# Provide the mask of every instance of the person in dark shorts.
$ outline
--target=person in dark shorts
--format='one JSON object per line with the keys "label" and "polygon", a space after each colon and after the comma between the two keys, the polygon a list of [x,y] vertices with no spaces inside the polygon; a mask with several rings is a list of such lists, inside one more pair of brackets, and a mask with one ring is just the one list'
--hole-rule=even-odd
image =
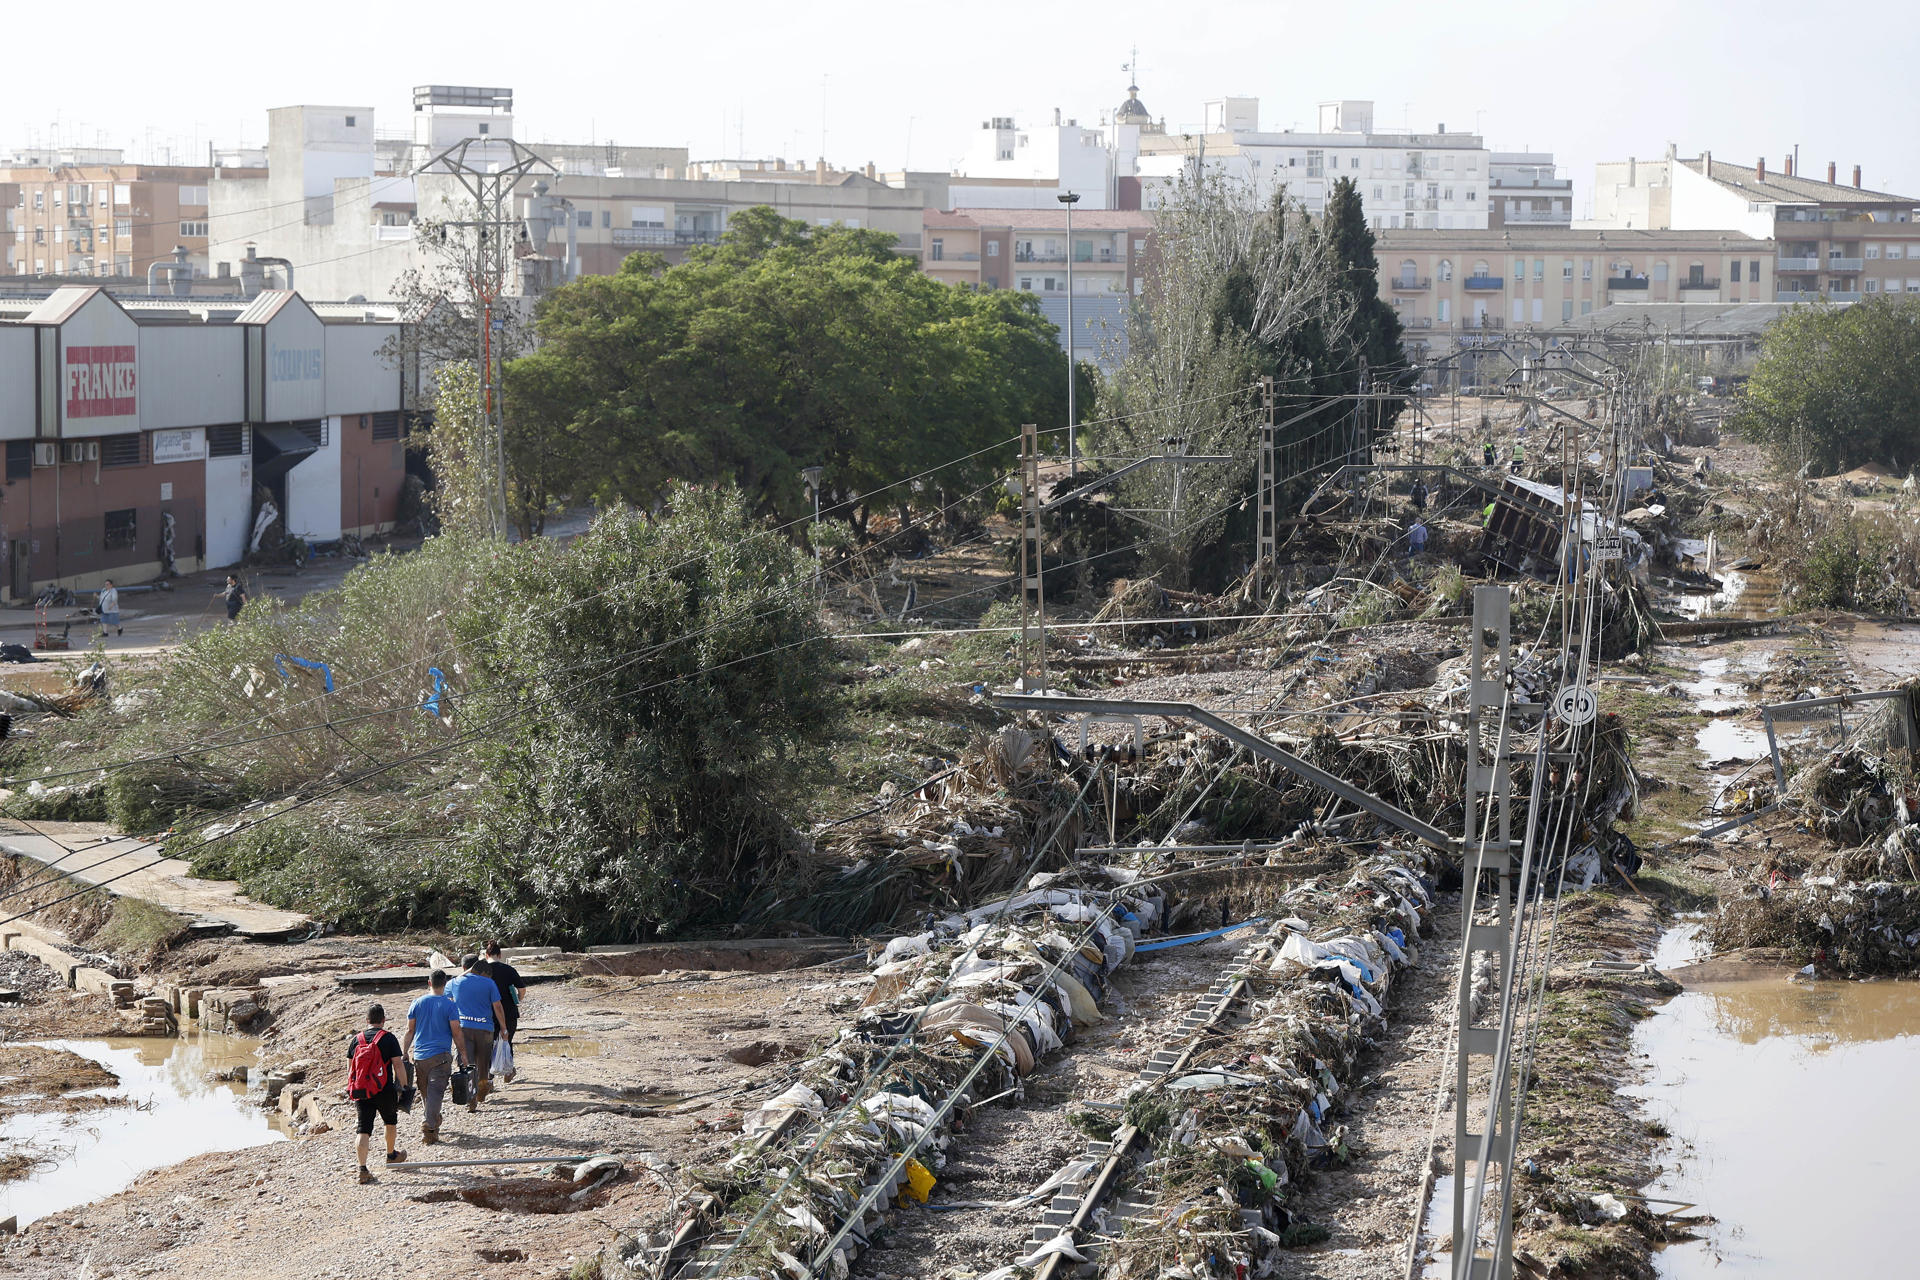
{"label": "person in dark shorts", "polygon": [[241,610],[249,598],[236,575],[229,574],[223,589],[215,597],[224,600],[229,622],[236,622]]}
{"label": "person in dark shorts", "polygon": [[349,1066],[348,1091],[356,1106],[358,1120],[356,1149],[357,1177],[360,1184],[375,1181],[367,1165],[374,1119],[377,1114],[385,1126],[386,1162],[390,1165],[405,1161],[406,1153],[395,1148],[400,1086],[394,1063],[407,1066],[409,1085],[412,1071],[399,1040],[385,1028],[384,1007],[376,1002],[367,1010],[367,1028],[351,1036],[347,1048]]}
{"label": "person in dark shorts", "polygon": [[507,1040],[512,1043],[520,1018],[520,1002],[525,983],[517,970],[501,958],[501,947],[498,941],[488,941],[484,951],[489,973],[496,985],[505,1017],[504,1033]]}

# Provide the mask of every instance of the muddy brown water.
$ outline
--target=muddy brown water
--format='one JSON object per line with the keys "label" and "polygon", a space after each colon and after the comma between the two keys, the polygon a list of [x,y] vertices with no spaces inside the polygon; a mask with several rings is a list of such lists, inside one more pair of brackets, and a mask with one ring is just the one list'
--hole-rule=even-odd
{"label": "muddy brown water", "polygon": [[0,1125],[0,1146],[29,1151],[42,1158],[30,1177],[0,1186],[0,1218],[16,1215],[22,1227],[47,1215],[117,1193],[143,1174],[212,1151],[236,1150],[282,1140],[286,1137],[262,1111],[245,1101],[244,1086],[208,1080],[208,1071],[257,1064],[257,1041],[247,1037],[203,1033],[177,1039],[143,1038],[35,1041],[98,1062],[118,1076],[120,1084],[97,1091],[116,1104],[75,1114],[55,1112],[15,1116]]}
{"label": "muddy brown water", "polygon": [[[1715,1219],[1698,1240],[1669,1246],[1655,1258],[1664,1280],[1702,1280],[1706,1277],[1900,1276],[1917,1273],[1903,1225],[1920,1193],[1920,1170],[1906,1149],[1920,1126],[1920,1093],[1911,1084],[1920,1071],[1920,983],[1799,982],[1773,978],[1690,988],[1636,1028],[1635,1047],[1648,1060],[1648,1080],[1629,1090],[1672,1135],[1660,1157],[1666,1168],[1644,1194],[1695,1203]],[[1663,946],[1670,963],[1688,949],[1681,938]]]}

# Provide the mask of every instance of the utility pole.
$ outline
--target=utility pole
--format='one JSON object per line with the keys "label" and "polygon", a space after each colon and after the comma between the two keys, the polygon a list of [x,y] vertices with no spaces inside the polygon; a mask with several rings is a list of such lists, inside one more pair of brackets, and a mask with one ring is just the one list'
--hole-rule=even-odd
{"label": "utility pole", "polygon": [[1066,317],[1067,385],[1069,477],[1078,477],[1076,391],[1076,373],[1073,277],[1074,245],[1072,235],[1072,211],[1080,197],[1076,192],[1065,192],[1056,196],[1066,209],[1067,302]]}
{"label": "utility pole", "polygon": [[811,493],[813,505],[812,535],[810,541],[816,565],[814,586],[817,592],[822,582],[821,553],[818,541],[820,518],[820,484],[825,468],[816,464],[801,469],[800,474]]}
{"label": "utility pole", "polygon": [[[478,328],[477,347],[482,399],[483,436],[493,454],[496,492],[490,505],[495,536],[505,537],[510,524],[503,422],[497,390],[497,367],[493,336],[497,328],[504,328],[504,314],[496,324],[495,309],[506,292],[514,262],[513,252],[519,221],[512,216],[511,202],[517,183],[534,174],[558,175],[557,168],[514,140],[471,137],[458,142],[422,164],[417,172],[452,174],[475,204],[475,218],[442,225],[472,228],[476,240],[466,274],[474,298]],[[506,163],[484,167],[467,159],[469,150],[476,146],[491,152],[505,146],[509,154]]]}
{"label": "utility pole", "polygon": [[1263,419],[1260,430],[1259,461],[1257,486],[1258,504],[1255,569],[1260,589],[1263,595],[1277,555],[1277,537],[1276,480],[1274,462],[1275,410],[1275,390],[1272,375],[1261,378],[1263,411]]}
{"label": "utility pole", "polygon": [[[1030,693],[1046,688],[1045,620],[1040,509],[1039,457],[1036,424],[1023,424],[1021,431],[1022,470],[1020,499],[1021,507],[1020,573],[1022,610],[1020,660],[1022,688]],[[1025,683],[1030,672],[1037,672],[1038,686]],[[1033,654],[1037,643],[1037,660]]]}

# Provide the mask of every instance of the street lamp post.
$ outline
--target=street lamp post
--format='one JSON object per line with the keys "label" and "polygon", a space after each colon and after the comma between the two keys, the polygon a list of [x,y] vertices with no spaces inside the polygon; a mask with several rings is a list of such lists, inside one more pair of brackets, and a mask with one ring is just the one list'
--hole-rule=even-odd
{"label": "street lamp post", "polygon": [[815,585],[817,590],[821,577],[820,566],[821,556],[818,541],[818,528],[820,520],[820,483],[824,473],[824,466],[812,465],[800,469],[801,476],[811,492],[813,503],[812,535],[809,539],[816,563]]}
{"label": "street lamp post", "polygon": [[1066,325],[1068,436],[1070,476],[1077,477],[1077,423],[1076,404],[1075,335],[1073,311],[1073,272],[1074,248],[1071,217],[1073,208],[1081,197],[1075,192],[1065,192],[1056,196],[1066,209],[1067,291]]}

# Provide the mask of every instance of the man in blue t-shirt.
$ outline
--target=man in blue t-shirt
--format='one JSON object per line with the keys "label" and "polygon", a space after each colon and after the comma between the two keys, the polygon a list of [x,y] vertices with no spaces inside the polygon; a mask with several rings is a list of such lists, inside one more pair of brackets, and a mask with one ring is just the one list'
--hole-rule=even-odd
{"label": "man in blue t-shirt", "polygon": [[463,974],[447,984],[446,994],[455,1006],[468,1064],[474,1067],[477,1082],[467,1104],[469,1112],[477,1111],[478,1104],[491,1090],[490,1072],[492,1059],[493,1029],[496,1024],[504,1026],[506,1021],[497,986],[481,969],[482,961],[477,954],[467,954],[462,961]]}
{"label": "man in blue t-shirt", "polygon": [[414,1000],[407,1012],[407,1026],[403,1047],[410,1055],[420,1079],[424,1100],[422,1142],[428,1146],[438,1142],[444,1096],[451,1079],[456,1058],[464,1065],[466,1058],[466,1047],[455,1004],[445,993],[448,983],[447,974],[436,968],[430,975],[430,993]]}

